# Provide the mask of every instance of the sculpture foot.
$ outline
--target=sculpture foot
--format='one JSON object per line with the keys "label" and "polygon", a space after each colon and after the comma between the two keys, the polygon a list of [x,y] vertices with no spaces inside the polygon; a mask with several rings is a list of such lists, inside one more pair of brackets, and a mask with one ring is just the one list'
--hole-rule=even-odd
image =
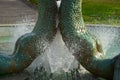
{"label": "sculpture foot", "polygon": [[118,55],[114,65],[114,73],[113,80],[120,80],[120,55]]}

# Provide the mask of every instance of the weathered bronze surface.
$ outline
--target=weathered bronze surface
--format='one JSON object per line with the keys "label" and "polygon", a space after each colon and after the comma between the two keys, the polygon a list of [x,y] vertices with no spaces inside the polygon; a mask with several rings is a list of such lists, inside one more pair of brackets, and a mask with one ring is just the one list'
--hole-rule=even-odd
{"label": "weathered bronze surface", "polygon": [[49,44],[52,40],[53,39],[56,32],[56,18],[57,6],[55,0],[39,0],[39,13],[38,20],[35,27],[32,32],[24,35],[19,38],[16,43],[14,51],[12,55],[4,55],[4,53],[0,53],[0,72],[1,76],[3,74],[13,73],[22,71],[29,66],[34,59],[39,55],[44,52],[44,51],[49,45]]}
{"label": "weathered bronze surface", "polygon": [[[100,43],[99,39],[95,37],[95,36],[88,32],[85,26],[84,25],[82,14],[82,0],[62,0],[62,1],[59,13],[60,17],[60,19],[59,28],[60,28],[63,39],[66,45],[73,54],[78,61],[89,71],[95,75],[101,77],[102,77],[109,80],[120,80],[120,66],[119,68],[120,64],[119,56],[116,57],[112,59],[106,59],[104,58],[104,54],[101,43]],[[118,67],[115,67],[116,66]]]}
{"label": "weathered bronze surface", "polygon": [[[106,59],[104,58],[104,54],[101,43],[100,43],[99,39],[87,31],[86,26],[85,28],[84,23],[82,15],[82,0],[62,0],[62,2],[59,13],[59,21],[60,19],[59,27],[64,41],[66,45],[73,54],[78,61],[89,71],[95,75],[98,76],[105,78],[109,80],[120,80],[120,62],[119,55],[112,59]],[[23,70],[30,65],[33,60],[40,54],[44,52],[45,49],[46,51],[49,42],[51,42],[56,32],[56,20],[57,8],[55,0],[39,0],[39,13],[38,20],[35,27],[32,32],[24,35],[19,38],[16,43],[14,53],[13,51],[13,55],[8,55],[0,54],[0,74],[4,74],[22,71]]]}

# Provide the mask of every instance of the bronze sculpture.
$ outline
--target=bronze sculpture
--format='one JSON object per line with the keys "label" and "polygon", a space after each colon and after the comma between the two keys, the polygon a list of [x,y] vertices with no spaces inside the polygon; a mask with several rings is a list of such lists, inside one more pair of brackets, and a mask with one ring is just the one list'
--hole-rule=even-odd
{"label": "bronze sculpture", "polygon": [[[120,70],[119,72],[120,64],[119,55],[112,59],[104,59],[104,53],[100,42],[95,36],[88,32],[84,24],[81,7],[82,3],[82,0],[62,0],[62,2],[59,13],[60,21],[59,25],[62,36],[64,41],[66,45],[73,54],[78,61],[89,71],[95,75],[111,80],[119,80],[120,78]],[[38,55],[39,54],[43,53],[46,48],[47,50],[47,46],[49,46],[47,42],[51,42],[56,32],[56,22],[57,8],[55,0],[39,0],[39,17],[36,25],[33,31],[30,33],[24,35],[17,40],[14,52],[13,51],[13,55],[8,56],[6,55],[0,54],[0,74],[4,74],[22,71],[23,70],[31,64],[31,63]]]}
{"label": "bronze sculpture", "polygon": [[52,40],[53,39],[56,32],[56,20],[57,6],[55,1],[53,0],[39,0],[39,13],[38,20],[35,27],[32,32],[24,35],[19,38],[16,43],[15,48],[15,49],[12,55],[5,55],[1,53],[0,54],[0,74],[4,74],[16,72],[19,72],[23,70],[28,67],[35,58],[39,55],[43,53],[45,49],[49,46],[49,44]]}
{"label": "bronze sculpture", "polygon": [[114,57],[116,58],[110,59],[104,59],[104,53],[102,49],[102,46],[100,42],[95,36],[88,32],[84,24],[82,16],[82,10],[81,6],[82,4],[82,0],[62,0],[61,6],[60,9],[60,21],[59,25],[63,39],[66,45],[73,54],[78,61],[89,71],[95,75],[101,77],[102,77],[109,80],[119,80],[120,78],[120,65],[119,56]]}

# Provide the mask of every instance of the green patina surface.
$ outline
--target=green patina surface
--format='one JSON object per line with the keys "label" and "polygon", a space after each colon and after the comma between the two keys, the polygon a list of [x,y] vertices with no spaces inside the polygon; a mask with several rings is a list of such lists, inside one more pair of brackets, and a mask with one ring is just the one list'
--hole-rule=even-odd
{"label": "green patina surface", "polygon": [[[82,0],[62,0],[62,2],[59,13],[60,20],[59,27],[64,41],[66,45],[69,49],[74,55],[77,60],[89,71],[95,75],[111,80],[119,80],[120,78],[119,72],[120,67],[119,62],[119,56],[114,57],[116,58],[110,59],[105,59],[103,53],[102,46],[100,42],[95,36],[91,34],[87,31],[85,25],[84,27],[84,22],[82,16],[81,6]],[[36,25],[32,32],[24,35],[19,38],[16,43],[14,53],[13,51],[13,55],[8,55],[0,54],[0,74],[4,74],[22,71],[23,70],[30,65],[33,60],[39,55],[44,52],[44,51],[48,45],[46,42],[51,42],[54,37],[56,30],[55,25],[56,20],[57,8],[55,0],[39,0],[39,17]]]}
{"label": "green patina surface", "polygon": [[[19,72],[22,71],[29,66],[32,62],[38,55],[42,54],[54,37],[56,30],[55,26],[56,26],[55,20],[56,18],[57,7],[55,1],[53,0],[39,0],[40,7],[39,10],[40,13],[39,14],[37,23],[35,27],[31,33],[28,33],[20,37],[17,41],[15,45],[15,47],[14,51],[12,55],[5,55],[5,54],[0,52],[0,75],[11,73]],[[2,38],[5,39],[9,37],[7,37]]]}
{"label": "green patina surface", "polygon": [[[118,59],[119,62],[119,56],[116,57],[112,59],[105,59],[104,54],[101,43],[98,38],[97,38],[86,30],[84,24],[82,17],[81,5],[82,1],[83,0],[62,0],[62,3],[60,9],[60,19],[59,28],[60,26],[62,36],[65,43],[67,47],[68,47],[70,51],[72,51],[75,56],[76,59],[89,71],[95,75],[102,77],[109,80],[119,80],[119,70],[118,66],[116,69],[115,65],[116,66],[120,64],[115,64]],[[93,21],[92,19],[91,21]],[[118,71],[116,71],[117,69]],[[116,78],[118,79],[115,79]]]}

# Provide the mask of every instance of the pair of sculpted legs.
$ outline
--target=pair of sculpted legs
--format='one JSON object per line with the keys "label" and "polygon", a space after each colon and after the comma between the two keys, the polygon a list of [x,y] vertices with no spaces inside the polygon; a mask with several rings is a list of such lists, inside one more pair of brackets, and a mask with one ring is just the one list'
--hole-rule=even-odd
{"label": "pair of sculpted legs", "polygon": [[73,54],[78,61],[80,63],[89,71],[95,75],[98,76],[111,80],[118,80],[120,79],[119,68],[119,56],[114,57],[116,58],[110,59],[104,59],[103,56],[104,55],[100,41],[93,35],[89,33],[84,25],[84,22],[82,16],[82,9],[81,11],[82,0],[62,0],[62,1],[58,14],[56,2],[55,0],[39,0],[39,13],[38,20],[35,27],[32,32],[24,35],[19,38],[16,43],[15,48],[15,49],[12,55],[6,55],[0,54],[0,74],[4,74],[22,71],[23,70],[31,64],[31,63],[37,56],[45,51],[49,45],[49,44],[53,39],[56,32],[56,15],[59,14],[59,21],[60,21],[58,26],[60,29],[63,40],[70,51],[72,51]]}
{"label": "pair of sculpted legs", "polygon": [[89,71],[95,75],[101,77],[102,77],[109,80],[120,80],[120,60],[119,55],[112,59],[106,59],[104,58],[104,54],[101,43],[100,42],[96,37],[88,32],[84,24],[82,16],[82,9],[81,11],[82,0],[62,0],[61,6],[60,9],[60,14],[59,12],[60,17],[60,21],[59,25],[60,29],[63,39],[63,40],[68,48],[73,54],[80,64],[84,67]]}

